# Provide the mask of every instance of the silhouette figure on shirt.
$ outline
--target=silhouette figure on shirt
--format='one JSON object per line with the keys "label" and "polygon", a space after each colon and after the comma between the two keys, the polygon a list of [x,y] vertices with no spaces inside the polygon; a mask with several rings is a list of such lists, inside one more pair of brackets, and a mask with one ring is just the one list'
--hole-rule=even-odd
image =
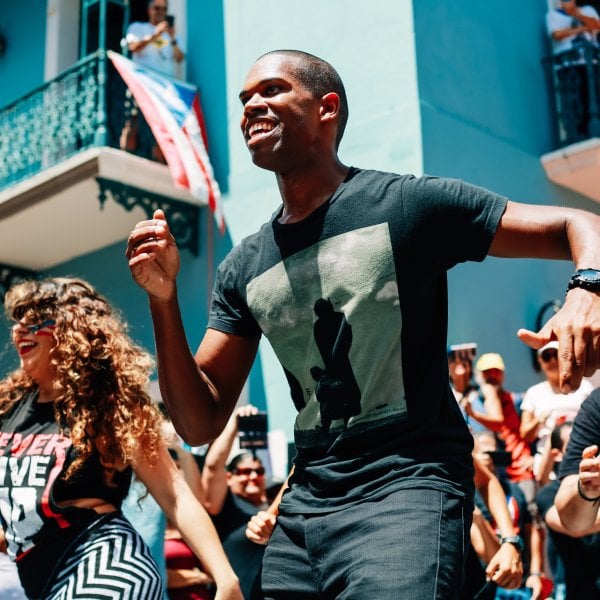
{"label": "silhouette figure on shirt", "polygon": [[315,340],[325,367],[313,366],[310,370],[311,375],[317,383],[315,390],[316,396],[320,404],[320,410],[322,429],[328,434],[332,419],[343,419],[345,428],[350,418],[361,413],[361,393],[354,375],[349,358],[349,353],[352,343],[352,330],[343,313],[335,311],[332,302],[328,299],[319,298],[315,303],[314,311],[317,316],[313,329]]}

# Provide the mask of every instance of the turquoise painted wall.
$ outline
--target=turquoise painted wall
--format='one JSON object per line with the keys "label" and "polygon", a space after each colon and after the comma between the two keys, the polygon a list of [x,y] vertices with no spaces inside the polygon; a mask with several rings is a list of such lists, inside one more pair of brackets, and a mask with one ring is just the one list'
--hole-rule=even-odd
{"label": "turquoise painted wall", "polygon": [[[600,205],[559,188],[547,181],[539,157],[553,148],[552,112],[541,61],[549,51],[544,26],[547,0],[537,0],[520,4],[516,12],[514,4],[481,2],[477,0],[443,3],[432,0],[417,0],[414,5],[418,76],[423,130],[423,168],[427,173],[460,178],[488,188],[521,202],[565,205],[599,212]],[[532,369],[530,352],[515,336],[520,327],[533,328],[537,312],[544,303],[555,298],[562,300],[567,281],[573,269],[569,261],[507,260],[489,258],[481,265],[472,263],[458,266],[450,272],[449,342],[477,341],[481,352],[500,351],[507,364],[507,385],[513,389],[522,391],[540,379]]]}
{"label": "turquoise painted wall", "polygon": [[11,103],[43,83],[46,29],[46,0],[3,0],[0,15],[0,33],[6,40],[6,47],[5,52],[0,58],[0,108]]}
{"label": "turquoise painted wall", "polygon": [[227,135],[227,105],[225,39],[223,5],[221,1],[207,2],[198,2],[190,1],[187,5],[188,48],[186,61],[187,79],[199,87],[204,115],[206,120],[210,155],[215,174],[222,191],[226,194],[229,184],[229,147]]}

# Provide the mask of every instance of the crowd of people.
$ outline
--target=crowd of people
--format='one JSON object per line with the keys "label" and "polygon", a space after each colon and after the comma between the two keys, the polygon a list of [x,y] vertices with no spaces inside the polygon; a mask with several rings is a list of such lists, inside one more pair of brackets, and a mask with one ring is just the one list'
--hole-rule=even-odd
{"label": "crowd of people", "polygon": [[[498,589],[489,593],[489,598],[546,598],[551,592],[554,599],[600,597],[600,586],[595,582],[600,576],[600,569],[597,565],[582,578],[582,566],[591,564],[597,555],[596,550],[570,554],[565,548],[576,549],[584,544],[562,525],[554,508],[550,513],[559,485],[559,467],[569,439],[572,426],[584,402],[595,388],[590,380],[584,379],[577,390],[564,395],[559,388],[558,341],[551,341],[537,350],[537,362],[545,380],[530,387],[523,395],[507,391],[504,386],[506,368],[503,358],[497,353],[485,353],[473,364],[476,354],[476,344],[457,344],[448,348],[449,370],[452,390],[474,439],[474,458],[485,465],[498,479],[504,491],[504,499],[511,516],[515,535],[520,537],[518,545],[522,542],[524,575],[516,590]],[[481,541],[482,519],[486,527],[496,528],[495,519],[483,509],[477,494],[471,537],[479,559],[485,567],[490,560]],[[591,537],[590,543],[595,546],[597,540]],[[503,537],[498,530],[496,537]]]}
{"label": "crowd of people", "polygon": [[[149,549],[120,510],[134,473],[161,507],[167,519],[169,593],[238,600],[245,596],[272,600],[376,597],[380,600],[485,598],[525,586],[540,598],[544,591],[540,517],[536,507],[536,477],[545,472],[549,480],[558,455],[554,432],[585,393],[585,381],[600,365],[600,217],[576,209],[522,204],[459,180],[386,173],[343,165],[337,153],[349,113],[342,79],[330,63],[300,50],[275,50],[262,56],[251,66],[240,92],[242,133],[255,165],[275,173],[283,205],[259,231],[234,248],[218,269],[207,330],[195,355],[189,349],[177,298],[178,248],[162,210],[134,226],[125,250],[134,281],[147,292],[154,330],[161,395],[176,434],[191,447],[211,443],[200,475],[182,443],[165,435],[160,415],[147,394],[151,357],[133,343],[114,309],[85,281],[62,277],[20,283],[7,293],[5,305],[20,366],[0,382],[0,516],[8,550],[29,598],[96,597],[104,588],[124,598],[162,598],[162,577]],[[481,377],[478,389],[471,380],[473,356],[447,351],[447,270],[459,262],[484,260],[485,256],[572,259],[575,267],[562,308],[538,331],[519,330],[520,339],[536,350],[548,384],[543,395],[555,402],[549,413],[537,393],[526,394],[518,411],[512,394],[504,389],[504,361],[497,355],[483,355],[477,363]],[[268,505],[263,466],[252,453],[229,458],[239,397],[264,335],[268,338],[284,370],[296,410],[294,468],[280,494]],[[553,505],[565,531],[593,535],[600,500],[599,397],[594,391],[575,418],[560,473],[564,476]],[[267,543],[243,580],[227,547],[238,548],[242,532],[252,542]],[[481,425],[476,453],[461,407],[469,421]],[[447,372],[463,379],[454,397]],[[506,480],[495,458],[508,455]],[[544,512],[548,524],[554,509]]]}

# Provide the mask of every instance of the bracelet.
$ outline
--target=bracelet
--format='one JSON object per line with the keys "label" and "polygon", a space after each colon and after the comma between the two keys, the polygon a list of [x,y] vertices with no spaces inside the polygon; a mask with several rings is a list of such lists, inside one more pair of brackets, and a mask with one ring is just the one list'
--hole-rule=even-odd
{"label": "bracelet", "polygon": [[586,496],[582,489],[581,479],[579,478],[578,477],[577,487],[578,493],[581,498],[586,501],[595,503],[600,502],[600,496],[594,497]]}
{"label": "bracelet", "polygon": [[529,576],[543,577],[543,573],[539,572],[532,572],[527,576],[531,577]]}

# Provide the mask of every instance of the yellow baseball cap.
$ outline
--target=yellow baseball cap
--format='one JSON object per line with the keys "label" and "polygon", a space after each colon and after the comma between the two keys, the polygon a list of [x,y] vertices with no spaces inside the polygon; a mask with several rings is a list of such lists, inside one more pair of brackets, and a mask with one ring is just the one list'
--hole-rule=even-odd
{"label": "yellow baseball cap", "polygon": [[504,362],[502,358],[499,354],[495,353],[487,353],[482,355],[479,359],[476,364],[476,369],[480,371],[485,371],[491,369],[498,369],[505,372],[505,366]]}

